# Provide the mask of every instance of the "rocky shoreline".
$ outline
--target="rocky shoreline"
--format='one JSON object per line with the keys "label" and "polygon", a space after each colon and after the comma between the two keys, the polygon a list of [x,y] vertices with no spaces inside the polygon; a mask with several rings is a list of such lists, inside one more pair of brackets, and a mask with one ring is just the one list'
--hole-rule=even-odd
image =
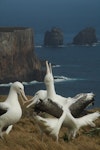
{"label": "rocky shoreline", "polygon": [[[6,83],[13,82],[17,80],[21,82],[29,82],[35,80],[39,81],[43,81],[45,73],[45,65],[44,61],[39,59],[36,55],[35,51],[34,36],[33,30],[31,28],[23,27],[0,27],[0,84],[2,83]],[[67,46],[76,45],[92,46],[98,42],[96,36],[95,29],[91,27],[89,27],[79,32],[74,38],[72,43],[68,44],[66,44]],[[66,45],[63,45],[63,35],[62,31],[58,28],[52,28],[52,30],[45,33],[44,41],[44,45],[42,46],[46,46],[61,47]]]}

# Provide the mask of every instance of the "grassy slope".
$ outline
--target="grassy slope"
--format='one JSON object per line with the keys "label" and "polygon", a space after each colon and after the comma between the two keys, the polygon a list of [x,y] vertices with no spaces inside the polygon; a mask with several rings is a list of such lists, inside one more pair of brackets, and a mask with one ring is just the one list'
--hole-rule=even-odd
{"label": "grassy slope", "polygon": [[[93,150],[99,150],[100,148],[100,130],[96,133],[93,134],[93,136],[89,136],[88,134],[85,134],[86,132],[91,130],[93,128],[87,127],[86,127],[80,130],[79,132],[79,136],[77,137],[73,140],[69,142],[63,140],[62,136],[63,138],[64,133],[66,133],[66,128],[62,128],[60,132],[59,139],[59,143],[57,143],[49,137],[48,138],[45,134],[44,137],[44,141],[42,142],[40,138],[40,134],[37,126],[34,121],[30,115],[31,114],[32,114],[29,109],[25,109],[25,105],[23,108],[23,115],[20,121],[14,125],[14,126],[10,134],[5,136],[5,140],[0,139],[0,150],[57,150],[67,150],[65,149],[72,150],[86,150],[84,149]],[[100,120],[99,118],[96,122],[97,127],[99,127],[100,129]],[[2,99],[2,101],[7,97],[5,96],[0,96],[0,102]],[[98,109],[100,110],[99,107]]]}

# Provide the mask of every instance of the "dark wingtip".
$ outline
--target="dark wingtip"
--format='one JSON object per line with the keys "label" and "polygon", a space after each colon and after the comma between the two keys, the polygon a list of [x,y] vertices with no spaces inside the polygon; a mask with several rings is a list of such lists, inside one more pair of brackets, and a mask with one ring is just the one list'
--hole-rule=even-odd
{"label": "dark wingtip", "polygon": [[92,102],[92,106],[94,106],[95,102],[94,104],[95,100],[93,97]]}

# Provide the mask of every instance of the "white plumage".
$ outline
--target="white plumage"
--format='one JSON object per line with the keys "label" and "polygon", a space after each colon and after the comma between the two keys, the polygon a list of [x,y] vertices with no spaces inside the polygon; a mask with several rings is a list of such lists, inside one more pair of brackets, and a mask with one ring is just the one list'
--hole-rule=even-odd
{"label": "white plumage", "polygon": [[50,100],[52,97],[52,101],[53,101],[57,104],[61,106],[63,106],[67,104],[68,103],[69,105],[69,102],[74,103],[79,99],[85,97],[84,101],[85,99],[85,101],[93,98],[94,96],[94,94],[92,93],[82,93],[78,94],[73,98],[69,97],[67,98],[60,95],[56,93],[54,84],[54,80],[52,70],[51,64],[48,64],[47,60],[46,63],[46,71],[47,69],[46,74],[44,80],[44,82],[46,86],[46,90],[41,90],[37,91],[32,99],[27,102],[32,101],[28,106],[27,104],[27,108],[31,106],[32,105],[34,105],[38,103],[40,98],[42,101],[46,101],[49,97]]}
{"label": "white plumage", "polygon": [[31,105],[33,105],[37,104],[40,100],[38,99],[41,99],[45,101],[47,97],[47,91],[45,90],[40,90],[36,92],[34,96],[35,97],[31,97],[33,98],[27,101],[28,102],[32,102],[28,105],[27,106],[28,109]]}
{"label": "white plumage", "polygon": [[13,125],[14,124],[19,121],[22,115],[22,110],[18,100],[18,93],[21,97],[24,104],[24,100],[28,101],[27,100],[27,99],[24,92],[24,86],[19,82],[15,82],[11,85],[10,90],[7,98],[4,102],[0,102],[0,137],[2,138],[4,133],[8,134],[11,130]]}
{"label": "white plumage", "polygon": [[48,65],[48,63],[46,60],[46,70],[47,70],[44,80],[44,82],[46,86],[46,90],[40,90],[36,92],[34,96],[30,101],[32,101],[27,107],[27,108],[30,107],[30,106],[35,104],[38,103],[38,100],[41,99],[44,101],[45,101],[49,98],[52,97],[53,99],[52,100],[56,103],[61,106],[65,105],[67,102],[67,98],[57,94],[56,93],[54,85],[54,78],[53,77],[51,64]]}
{"label": "white plumage", "polygon": [[98,111],[84,116],[79,118],[74,118],[71,113],[70,114],[69,108],[66,107],[66,112],[67,110],[65,119],[63,123],[63,126],[67,127],[68,131],[68,139],[71,140],[69,139],[74,139],[76,136],[77,132],[81,127],[91,125],[89,126],[95,127],[95,123],[92,121],[94,121],[100,117],[100,112],[98,112]]}
{"label": "white plumage", "polygon": [[73,139],[75,138],[78,131],[81,127],[90,125],[91,127],[95,127],[95,123],[92,121],[94,121],[100,117],[100,112],[98,112],[98,111],[84,116],[79,118],[74,118],[71,113],[69,109],[70,105],[71,104],[67,105],[66,103],[66,105],[62,107],[63,111],[63,112],[60,118],[59,119],[54,117],[55,118],[44,118],[40,116],[36,115],[34,117],[38,124],[40,128],[42,133],[44,132],[45,133],[52,136],[53,137],[55,137],[58,142],[58,138],[60,130],[62,126],[67,127],[67,131],[68,139],[71,140],[69,139]]}
{"label": "white plumage", "polygon": [[[47,71],[44,80],[44,82],[46,86],[46,90],[41,90],[36,93],[33,99],[31,99],[32,103],[27,106],[28,107],[39,102],[39,99],[41,99],[46,102],[48,103],[48,99],[50,99],[63,109],[63,112],[60,118],[59,119],[55,118],[44,118],[37,115],[35,117],[36,121],[37,120],[40,127],[42,131],[46,133],[48,130],[49,132],[49,134],[55,136],[58,141],[58,137],[59,131],[63,123],[63,126],[67,127],[68,131],[68,139],[75,138],[77,131],[83,126],[88,126],[86,125],[94,126],[96,125],[92,122],[95,121],[100,115],[100,113],[98,112],[94,112],[96,113],[89,114],[80,118],[74,118],[71,113],[69,109],[70,106],[77,101],[77,98],[81,97],[85,94],[79,94],[75,96],[77,97],[71,98],[72,97],[66,98],[57,94],[56,93],[54,85],[54,81],[52,71],[51,65],[48,65],[48,62],[46,62]],[[92,93],[87,93],[85,98],[87,101],[93,97],[95,95]],[[44,124],[45,128],[43,126]]]}
{"label": "white plumage", "polygon": [[[64,98],[61,96],[57,96],[55,90],[52,71],[51,64],[50,67],[46,61],[47,71],[44,81],[46,86],[47,92],[47,98],[49,98],[55,102],[60,105],[64,108],[64,110],[66,109],[65,113],[66,111],[65,119],[63,121],[63,125],[67,127],[68,129],[68,138],[71,139],[69,138],[73,138],[75,137],[77,132],[82,126],[86,126],[89,125],[91,126],[96,125],[92,122],[95,121],[100,115],[100,113],[98,112],[93,113],[82,117],[80,118],[74,118],[71,113],[69,109],[70,106],[77,101],[77,98],[79,95],[76,96],[76,98],[73,99],[69,97],[70,98]],[[86,97],[86,100],[90,99],[95,95],[92,93],[88,93]]]}
{"label": "white plumage", "polygon": [[66,116],[66,106],[65,106],[62,108],[63,112],[60,118],[59,119],[54,117],[52,118],[44,118],[40,116],[35,114],[34,116],[33,116],[36,121],[38,124],[41,131],[41,135],[43,138],[43,133],[47,133],[46,134],[51,136],[51,137],[55,138],[58,143],[58,138],[60,130],[61,127]]}

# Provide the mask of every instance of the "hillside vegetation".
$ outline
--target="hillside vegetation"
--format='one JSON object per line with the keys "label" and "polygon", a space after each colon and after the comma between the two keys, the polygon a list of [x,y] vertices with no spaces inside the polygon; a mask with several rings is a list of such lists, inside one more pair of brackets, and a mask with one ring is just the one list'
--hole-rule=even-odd
{"label": "hillside vegetation", "polygon": [[[100,150],[100,119],[96,120],[96,128],[86,127],[83,128],[79,130],[79,134],[78,135],[74,140],[68,141],[67,140],[66,133],[67,129],[66,128],[62,128],[59,135],[59,143],[57,143],[50,137],[46,135],[44,135],[44,139],[42,142],[38,126],[37,125],[33,119],[32,116],[32,108],[28,109],[26,109],[26,105],[22,107],[23,111],[23,115],[20,121],[14,125],[12,131],[8,134],[10,135],[5,135],[4,140],[0,139],[0,150],[67,150],[65,149],[72,150],[86,150],[84,149],[93,150]],[[0,101],[1,101],[5,100],[6,96],[0,96]],[[100,108],[92,110],[91,110],[92,112],[96,110],[99,110],[100,112]],[[29,96],[28,98],[30,98]]]}

